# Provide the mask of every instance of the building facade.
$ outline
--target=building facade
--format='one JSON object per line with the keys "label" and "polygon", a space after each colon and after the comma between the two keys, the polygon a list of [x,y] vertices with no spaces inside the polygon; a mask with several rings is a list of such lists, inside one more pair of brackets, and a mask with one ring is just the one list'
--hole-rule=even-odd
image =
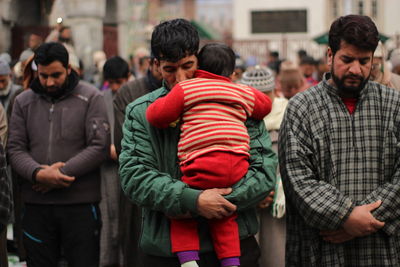
{"label": "building facade", "polygon": [[380,32],[391,38],[386,44],[389,49],[400,45],[398,36],[400,31],[395,14],[400,8],[400,1],[396,0],[282,0],[278,1],[272,0],[266,0],[262,1],[254,0],[243,1],[239,0],[233,0],[233,30],[234,48],[244,57],[255,57],[257,62],[262,64],[267,60],[269,51],[278,51],[281,57],[295,61],[297,60],[297,51],[301,49],[318,59],[325,55],[326,45],[320,45],[313,41],[314,38],[327,32],[333,20],[342,15],[355,14],[368,15],[375,21]]}

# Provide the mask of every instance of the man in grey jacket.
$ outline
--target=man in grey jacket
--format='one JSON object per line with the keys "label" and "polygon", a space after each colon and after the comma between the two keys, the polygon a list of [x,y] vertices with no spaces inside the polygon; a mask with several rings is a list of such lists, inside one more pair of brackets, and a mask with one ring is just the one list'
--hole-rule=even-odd
{"label": "man in grey jacket", "polygon": [[55,43],[44,43],[35,52],[35,62],[38,67],[38,77],[31,83],[31,90],[24,91],[16,98],[10,122],[8,149],[11,165],[24,180],[22,187],[22,194],[25,204],[23,220],[24,245],[26,249],[28,266],[56,266],[62,250],[69,266],[98,266],[100,217],[98,211],[98,203],[100,199],[100,180],[99,169],[102,162],[107,158],[110,145],[109,128],[104,100],[99,91],[91,85],[79,81],[78,75],[68,64],[68,53],[62,44]]}

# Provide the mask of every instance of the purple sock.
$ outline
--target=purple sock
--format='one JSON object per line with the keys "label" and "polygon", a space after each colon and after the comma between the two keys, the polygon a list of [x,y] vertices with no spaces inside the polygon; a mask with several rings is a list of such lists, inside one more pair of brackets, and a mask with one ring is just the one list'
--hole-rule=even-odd
{"label": "purple sock", "polygon": [[180,264],[182,264],[186,262],[199,260],[199,255],[198,251],[194,250],[192,251],[187,251],[177,252],[176,254],[179,260]]}
{"label": "purple sock", "polygon": [[233,266],[239,266],[240,264],[240,262],[239,257],[228,257],[230,258],[225,258],[221,259],[221,265],[222,267]]}

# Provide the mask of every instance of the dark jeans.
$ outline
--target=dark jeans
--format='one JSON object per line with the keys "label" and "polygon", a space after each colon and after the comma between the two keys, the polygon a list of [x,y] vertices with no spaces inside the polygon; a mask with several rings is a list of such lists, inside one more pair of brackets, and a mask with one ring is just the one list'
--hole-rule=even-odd
{"label": "dark jeans", "polygon": [[27,255],[27,266],[34,267],[38,266],[43,267],[52,267],[56,266],[60,258],[61,251],[63,251],[63,255],[71,267],[81,267],[98,266],[99,262],[99,236],[101,224],[99,209],[97,204],[54,205],[46,205],[26,204],[22,223],[23,229],[23,240]]}
{"label": "dark jeans", "polygon": [[[259,265],[260,249],[257,242],[254,237],[250,237],[240,241],[241,253],[242,256],[240,258],[241,267],[258,267]],[[181,266],[177,258],[169,258],[153,256],[145,254],[143,258],[144,266],[159,267],[179,267]],[[198,261],[199,267],[220,267],[220,263],[214,251],[209,253],[204,253],[200,254],[200,260]]]}

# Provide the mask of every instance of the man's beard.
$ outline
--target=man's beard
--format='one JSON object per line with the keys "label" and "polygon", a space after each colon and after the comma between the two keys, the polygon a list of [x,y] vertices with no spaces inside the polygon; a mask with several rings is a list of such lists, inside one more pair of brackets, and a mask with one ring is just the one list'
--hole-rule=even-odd
{"label": "man's beard", "polygon": [[44,87],[44,89],[47,95],[54,98],[57,98],[63,95],[67,89],[69,84],[68,79],[68,75],[64,83],[60,86],[56,86]]}
{"label": "man's beard", "polygon": [[[349,75],[345,75],[341,78],[335,75],[335,74],[333,66],[333,61],[332,63],[331,72],[332,78],[334,82],[337,87],[339,94],[340,95],[346,97],[357,97],[364,88],[369,79],[370,75],[370,74],[365,79],[363,76],[350,74]],[[346,86],[345,84],[345,80],[347,79],[355,79],[360,81],[358,85],[356,86]]]}

